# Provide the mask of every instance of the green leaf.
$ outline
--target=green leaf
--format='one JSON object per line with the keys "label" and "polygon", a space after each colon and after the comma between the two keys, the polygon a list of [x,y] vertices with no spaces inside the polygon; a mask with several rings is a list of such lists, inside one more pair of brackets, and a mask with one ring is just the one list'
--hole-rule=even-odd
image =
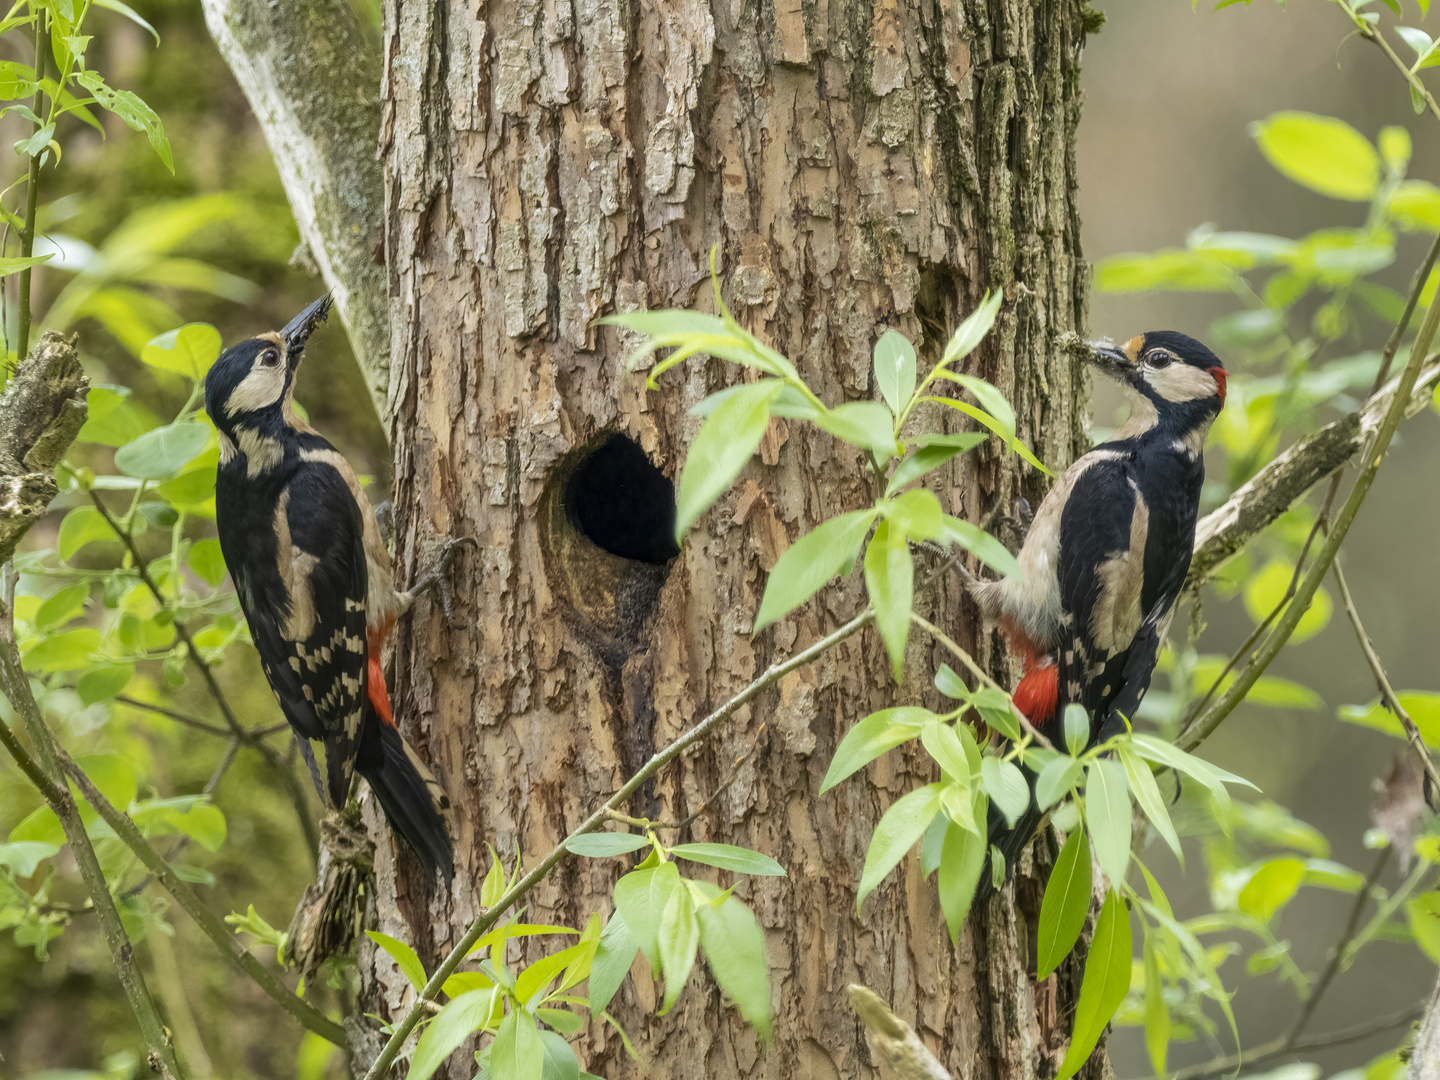
{"label": "green leaf", "polygon": [[842,514],[828,520],[795,541],[777,561],[769,577],[753,631],[757,633],[803,604],[831,579],[852,565],[877,513],[872,509]]}
{"label": "green leaf", "polygon": [[44,631],[58,628],[82,613],[90,593],[90,585],[84,582],[78,582],[67,586],[63,587],[44,600],[31,620],[37,629]]}
{"label": "green leaf", "polygon": [[26,257],[0,257],[0,278],[18,273],[33,266],[41,264],[53,258],[53,253],[43,255]]}
{"label": "green leaf", "polygon": [[[217,474],[218,446],[202,454],[193,461],[199,465],[188,469],[173,479],[158,484],[155,491],[177,509],[190,514],[201,514],[210,518],[214,517],[214,499]],[[215,461],[207,461],[213,454]]]}
{"label": "green leaf", "polygon": [[213,853],[223,845],[227,832],[227,827],[224,813],[211,803],[196,801],[184,810],[170,809],[161,813],[162,820],[176,832],[189,836],[207,850]]}
{"label": "green leaf", "polygon": [[903,411],[913,395],[916,387],[916,356],[913,346],[904,336],[893,330],[887,330],[878,340],[874,348],[873,361],[876,384],[892,412],[897,415]]}
{"label": "green leaf", "polygon": [[[1126,253],[1103,258],[1096,263],[1094,280],[1096,290],[1103,293],[1118,294],[1164,290],[1214,292],[1231,292],[1242,280],[1231,260],[1211,252],[1171,249],[1164,249],[1153,253]],[[1241,268],[1247,268],[1253,261],[1247,258]]]}
{"label": "green leaf", "polygon": [[1037,808],[1043,811],[1047,810],[1070,791],[1080,779],[1083,771],[1083,765],[1078,759],[1062,755],[1047,762],[1039,771],[1035,788],[1035,800]]}
{"label": "green leaf", "polygon": [[112,700],[128,686],[135,673],[135,664],[110,664],[95,667],[81,676],[76,690],[86,707],[102,701]]}
{"label": "green leaf", "polygon": [[[751,910],[732,895],[720,902],[698,905],[696,910],[701,946],[705,949],[706,962],[722,992],[733,1002],[744,1020],[754,1028],[762,1041],[769,1041],[772,1034],[772,1009],[768,959],[763,932]],[[712,903],[722,895],[719,888],[708,882],[692,882]]]}
{"label": "green leaf", "polygon": [[1130,855],[1131,831],[1131,810],[1125,772],[1121,763],[1108,759],[1092,761],[1087,768],[1085,814],[1098,861],[1116,889],[1122,885]]}
{"label": "green leaf", "polygon": [[138,786],[135,765],[126,758],[112,754],[78,756],[76,762],[105,799],[122,811],[126,810],[136,797]]}
{"label": "green leaf", "polygon": [[1194,756],[1150,734],[1137,732],[1131,735],[1131,744],[1135,751],[1150,761],[1173,768],[1199,782],[1209,789],[1224,810],[1228,811],[1231,802],[1225,783],[1237,783],[1255,789],[1255,785],[1244,779]]}
{"label": "green leaf", "polygon": [[940,808],[941,785],[932,783],[911,792],[899,799],[887,810],[876,827],[870,843],[857,894],[857,912],[865,898],[873,891],[921,837]]}
{"label": "green leaf", "polygon": [[1144,1022],[1146,1047],[1156,1076],[1161,1079],[1167,1075],[1166,1061],[1171,1028],[1169,1011],[1164,999],[1158,953],[1153,936],[1147,929],[1142,948],[1144,982]]}
{"label": "green leaf", "polygon": [[644,954],[652,969],[658,972],[662,970],[658,930],[664,912],[672,892],[681,887],[678,871],[673,863],[666,862],[649,868],[633,871],[619,879],[614,890],[616,908],[624,920],[625,926]]}
{"label": "green leaf", "polygon": [[153,416],[130,400],[129,388],[92,384],[87,394],[87,419],[77,435],[77,441],[88,442],[117,447],[129,442],[157,426]]}
{"label": "green leaf", "polygon": [[[498,988],[478,989],[461,994],[446,1004],[422,1032],[411,1061],[407,1075],[415,1080],[428,1080],[456,1049],[491,1017]],[[514,1021],[513,1013],[504,1023]]]}
{"label": "green leaf", "polygon": [[1031,793],[1023,772],[1012,762],[988,755],[982,762],[982,776],[983,788],[992,804],[1000,810],[1008,825],[1012,827],[1029,806]]}
{"label": "green leaf", "polygon": [[225,577],[227,570],[218,539],[208,538],[194,542],[187,556],[187,562],[191,570],[200,578],[211,586],[218,586]]}
{"label": "green leaf", "polygon": [[588,996],[591,1015],[596,1017],[605,1010],[629,971],[639,947],[627,929],[623,916],[617,910],[605,925],[588,977]]}
{"label": "green leaf", "polygon": [[[1405,691],[1397,694],[1398,701],[1409,715],[1419,731],[1425,744],[1433,749],[1440,749],[1440,693],[1417,691]],[[1346,722],[1372,728],[1397,738],[1405,739],[1407,736],[1399,720],[1384,704],[1382,700],[1377,700],[1365,706],[1343,705],[1337,711],[1338,718]]]}
{"label": "green leaf", "polygon": [[[1281,603],[1294,571],[1294,566],[1287,560],[1276,559],[1270,562],[1247,582],[1244,591],[1245,606],[1252,620],[1259,624]],[[1300,618],[1288,643],[1297,644],[1319,633],[1329,622],[1334,607],[1328,592],[1322,587],[1315,592],[1310,607]]]}
{"label": "green leaf", "polygon": [[1113,888],[1108,892],[1100,913],[1084,972],[1070,1045],[1055,1080],[1069,1080],[1087,1061],[1108,1024],[1128,993],[1132,972],[1130,923],[1128,909]]}
{"label": "green leaf", "polygon": [[1239,894],[1238,903],[1240,909],[1264,924],[1297,893],[1307,870],[1304,861],[1296,858],[1285,857],[1268,860],[1254,873]]}
{"label": "green leaf", "polygon": [[117,450],[114,459],[116,468],[130,476],[151,479],[164,479],[175,475],[204,450],[211,438],[211,430],[203,424],[182,421],[161,427],[148,432]]}
{"label": "green leaf", "polygon": [[784,868],[771,857],[745,848],[720,843],[690,843],[678,845],[669,849],[670,856],[754,876],[787,876]]}
{"label": "green leaf", "polygon": [[[512,1010],[502,1022],[490,1047],[489,1068],[491,1080],[542,1080],[545,1055],[545,1044],[531,1014],[522,1010]],[[414,1073],[416,1067],[412,1064],[409,1076]]]}
{"label": "green leaf", "polygon": [[919,735],[924,725],[937,719],[936,715],[923,707],[907,706],[880,710],[865,717],[848,731],[837,748],[820,788],[822,794],[891,749]]}
{"label": "green leaf", "polygon": [[1406,908],[1410,929],[1417,945],[1433,963],[1440,963],[1440,893],[1431,891],[1409,899]]}
{"label": "green leaf", "polygon": [[884,403],[872,401],[859,401],[843,404],[817,417],[815,422],[824,430],[839,439],[855,447],[870,451],[882,464],[897,452],[894,431],[894,417]]}
{"label": "green leaf", "polygon": [[[959,936],[973,899],[984,866],[987,843],[986,838],[938,815],[936,820],[944,822],[943,840],[938,867],[937,883],[941,905],[953,945],[958,945]],[[980,794],[972,813],[977,821],[984,821],[986,816],[986,799]]]}
{"label": "green leaf", "polygon": [[1066,747],[1072,757],[1078,757],[1088,746],[1090,735],[1090,719],[1083,705],[1076,703],[1071,703],[1066,706],[1063,712],[1063,728]]}
{"label": "green leaf", "polygon": [[1394,178],[1403,177],[1412,155],[1412,140],[1408,130],[1400,126],[1387,126],[1381,129],[1378,140],[1378,148],[1388,174]]}
{"label": "green leaf", "polygon": [[84,627],[63,632],[40,640],[22,651],[25,667],[31,674],[51,674],[56,672],[78,670],[90,667],[92,655],[100,648],[101,636],[97,630]]}
{"label": "green leaf", "polygon": [[866,550],[864,568],[868,594],[876,612],[876,625],[890,657],[896,680],[902,678],[905,647],[908,638],[913,598],[914,564],[904,532],[883,521],[878,525]]}
{"label": "green leaf", "polygon": [[566,842],[565,847],[574,854],[594,858],[609,857],[628,853],[648,846],[652,843],[647,836],[639,834],[612,832],[595,832],[576,837]]}
{"label": "green leaf", "polygon": [[151,34],[157,47],[160,43],[160,37],[154,26],[147,21],[131,8],[120,0],[93,0],[95,6],[117,12]]}
{"label": "green leaf", "polygon": [[671,890],[661,916],[658,932],[658,943],[664,982],[664,996],[659,1014],[663,1015],[674,1005],[693,967],[699,942],[699,932],[694,906],[689,889],[683,886]]}
{"label": "green leaf", "polygon": [[937,719],[926,724],[921,728],[921,741],[928,753],[940,765],[948,780],[960,782],[961,786],[967,789],[971,787],[971,768],[964,749],[954,727],[950,724]]}
{"label": "green leaf", "polygon": [[[553,1031],[547,1031],[542,1029],[539,1033],[544,1050],[541,1076],[542,1080],[580,1080],[581,1074],[578,1060],[573,1050],[563,1036]],[[577,1023],[584,1024],[574,1014],[563,1010],[544,1009],[536,1011],[537,1018],[544,1020],[549,1016],[558,1012],[562,1015],[574,1018]],[[539,1015],[543,1012],[545,1017]]]}
{"label": "green leaf", "polygon": [[222,350],[222,339],[217,329],[210,324],[190,323],[155,337],[141,350],[141,361],[154,368],[178,374],[197,382],[202,381]]}
{"label": "green leaf", "polygon": [[975,310],[963,320],[947,344],[941,359],[941,366],[947,366],[963,358],[975,349],[989,332],[996,318],[1003,299],[1003,292],[997,291],[985,295]]}
{"label": "green leaf", "polygon": [[1037,979],[1043,979],[1053,972],[1072,950],[1082,931],[1091,900],[1092,872],[1089,843],[1083,825],[1071,830],[1059,854],[1043,897],[1037,930]]}
{"label": "green leaf", "polygon": [[67,842],[63,826],[53,811],[47,806],[42,806],[34,810],[11,829],[8,840],[11,844],[31,842],[54,846],[57,850]]}
{"label": "green leaf", "polygon": [[98,73],[92,70],[81,70],[74,75],[75,81],[90,91],[100,105],[120,118],[133,130],[145,132],[152,147],[169,172],[174,173],[174,169],[171,148],[160,119],[148,105],[133,92],[110,88]]}
{"label": "green leaf", "polygon": [[769,403],[785,385],[777,380],[767,379],[738,388],[703,424],[687,455],[678,486],[675,535],[678,543],[689,528],[729,486],[755,453],[769,422]]}
{"label": "green leaf", "polygon": [[987,725],[1013,741],[1020,741],[1022,734],[1011,699],[1002,690],[986,687],[975,693],[970,702],[978,712]]}
{"label": "green leaf", "polygon": [[1150,765],[1127,747],[1121,746],[1119,753],[1131,791],[1144,812],[1183,866],[1184,858],[1178,837]]}
{"label": "green leaf", "polygon": [[929,490],[917,489],[904,493],[881,507],[892,527],[902,531],[911,541],[936,540],[944,534],[944,515],[938,498]]}
{"label": "green leaf", "polygon": [[8,867],[18,879],[29,878],[36,870],[42,861],[55,855],[62,849],[60,844],[35,841],[21,841],[12,843],[0,844],[0,866]]}
{"label": "green leaf", "polygon": [[57,541],[57,549],[62,560],[69,560],[89,543],[107,540],[118,540],[115,532],[95,507],[82,505],[71,508],[62,520]]}
{"label": "green leaf", "polygon": [[906,457],[896,468],[887,485],[886,495],[890,495],[922,476],[944,465],[960,454],[986,441],[988,436],[981,432],[967,432],[952,436],[922,436],[921,440],[924,444],[912,454]]}
{"label": "green leaf", "polygon": [[987,566],[1004,576],[1019,579],[1023,574],[1014,556],[994,537],[976,525],[947,514],[943,521],[942,539],[946,544],[954,543],[975,555]]}
{"label": "green leaf", "polygon": [[1440,187],[1423,180],[1407,180],[1397,185],[1391,193],[1388,208],[1399,227],[1408,231],[1432,231],[1440,229]]}
{"label": "green leaf", "polygon": [[413,948],[395,938],[377,931],[367,930],[367,936],[391,957],[410,983],[418,990],[423,989],[428,980],[422,963]]}
{"label": "green leaf", "polygon": [[1298,111],[1276,112],[1266,119],[1251,125],[1251,132],[1263,154],[1279,172],[1298,183],[1327,196],[1350,201],[1370,201],[1378,189],[1381,176],[1381,163],[1378,153],[1368,140],[1351,126],[1337,119]]}
{"label": "green leaf", "polygon": [[567,1009],[538,1007],[534,1012],[538,1020],[564,1034],[573,1034],[579,1031],[584,1025],[584,1018]]}

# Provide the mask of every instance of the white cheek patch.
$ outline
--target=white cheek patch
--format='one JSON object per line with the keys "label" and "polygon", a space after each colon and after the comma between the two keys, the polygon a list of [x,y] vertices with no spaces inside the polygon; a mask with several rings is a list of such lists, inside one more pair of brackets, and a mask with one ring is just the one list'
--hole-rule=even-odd
{"label": "white cheek patch", "polygon": [[263,366],[257,358],[251,372],[236,386],[225,403],[225,412],[231,417],[266,408],[280,401],[285,389],[286,370],[283,364],[278,363],[272,367]]}
{"label": "white cheek patch", "polygon": [[1158,412],[1153,402],[1142,394],[1129,387],[1125,386],[1125,397],[1129,405],[1130,411],[1126,420],[1112,437],[1117,442],[1139,437],[1154,428],[1158,422]]}
{"label": "white cheek patch", "polygon": [[1218,388],[1215,378],[1206,370],[1184,363],[1173,363],[1159,370],[1146,370],[1144,377],[1159,396],[1172,403],[1180,403],[1218,396]]}

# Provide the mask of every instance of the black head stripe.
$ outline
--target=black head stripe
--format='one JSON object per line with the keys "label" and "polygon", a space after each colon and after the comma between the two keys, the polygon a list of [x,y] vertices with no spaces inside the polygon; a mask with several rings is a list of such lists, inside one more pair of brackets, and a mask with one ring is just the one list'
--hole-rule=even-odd
{"label": "black head stripe", "polygon": [[1150,331],[1142,336],[1141,356],[1150,349],[1159,348],[1165,349],[1182,362],[1208,370],[1217,367],[1224,368],[1221,360],[1203,343],[1182,333],[1168,331]]}

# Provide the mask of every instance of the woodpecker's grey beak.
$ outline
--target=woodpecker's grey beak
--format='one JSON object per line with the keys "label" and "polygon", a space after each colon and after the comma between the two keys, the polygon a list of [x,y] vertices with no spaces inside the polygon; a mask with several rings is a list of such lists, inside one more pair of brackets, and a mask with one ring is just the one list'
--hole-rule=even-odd
{"label": "woodpecker's grey beak", "polygon": [[1090,350],[1087,361],[1103,372],[1122,381],[1128,381],[1135,371],[1135,362],[1124,350],[1107,342],[1086,342]]}
{"label": "woodpecker's grey beak", "polygon": [[281,335],[286,342],[287,356],[292,362],[300,356],[310,335],[326,318],[333,304],[332,294],[328,293],[306,307],[280,331]]}

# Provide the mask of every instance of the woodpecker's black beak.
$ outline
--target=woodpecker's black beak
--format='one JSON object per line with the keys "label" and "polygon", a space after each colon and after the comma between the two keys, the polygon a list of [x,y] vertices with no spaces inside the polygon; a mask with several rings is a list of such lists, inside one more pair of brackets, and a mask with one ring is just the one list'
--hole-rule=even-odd
{"label": "woodpecker's black beak", "polygon": [[293,363],[299,358],[311,333],[325,320],[333,304],[332,294],[328,293],[306,307],[279,332],[286,343],[287,358]]}
{"label": "woodpecker's black beak", "polygon": [[1134,359],[1122,349],[1109,343],[1095,342],[1086,342],[1090,350],[1087,360],[1099,370],[1122,382],[1130,382],[1136,370]]}

